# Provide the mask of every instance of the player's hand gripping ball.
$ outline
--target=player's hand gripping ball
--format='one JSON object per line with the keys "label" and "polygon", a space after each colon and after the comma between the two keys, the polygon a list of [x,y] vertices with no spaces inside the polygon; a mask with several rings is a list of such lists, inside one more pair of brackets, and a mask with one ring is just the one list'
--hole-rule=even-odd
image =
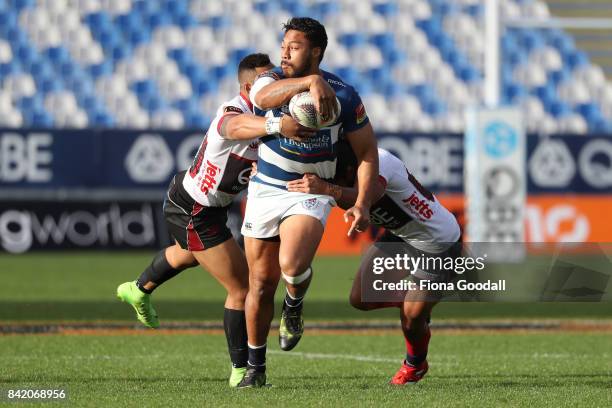
{"label": "player's hand gripping ball", "polygon": [[289,113],[297,122],[306,127],[317,129],[323,128],[334,124],[338,119],[340,115],[341,107],[339,100],[336,97],[336,108],[331,117],[326,120],[317,112],[313,98],[309,91],[296,94],[292,97],[289,103]]}

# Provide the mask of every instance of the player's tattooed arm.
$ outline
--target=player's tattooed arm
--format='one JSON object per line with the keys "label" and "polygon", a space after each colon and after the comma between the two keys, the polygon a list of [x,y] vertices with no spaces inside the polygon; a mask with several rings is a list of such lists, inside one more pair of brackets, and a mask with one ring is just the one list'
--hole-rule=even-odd
{"label": "player's tattooed arm", "polygon": [[310,91],[313,95],[317,110],[323,114],[328,113],[335,108],[334,99],[335,101],[335,93],[329,84],[319,75],[309,75],[309,76],[298,78],[289,78],[277,80],[264,86],[251,95],[253,104],[263,110],[267,110],[274,109],[287,104],[293,96],[301,92]]}

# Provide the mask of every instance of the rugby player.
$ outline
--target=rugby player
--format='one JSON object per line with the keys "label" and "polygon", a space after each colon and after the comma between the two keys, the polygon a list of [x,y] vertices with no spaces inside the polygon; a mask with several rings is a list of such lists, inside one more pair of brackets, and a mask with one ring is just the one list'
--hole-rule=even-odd
{"label": "rugby player", "polygon": [[310,18],[292,18],[284,27],[284,36],[281,47],[281,67],[262,74],[255,82],[249,95],[258,113],[269,118],[282,117],[292,96],[304,91],[310,91],[316,102],[316,109],[325,118],[332,117],[336,108],[336,96],[340,102],[341,110],[337,120],[331,125],[317,131],[316,135],[303,142],[296,142],[283,137],[268,136],[261,139],[258,160],[258,172],[249,185],[247,206],[242,228],[249,270],[249,290],[246,302],[246,312],[249,348],[248,371],[239,387],[259,387],[266,384],[265,366],[266,344],[274,309],[274,294],[281,276],[286,282],[287,291],[282,312],[279,340],[282,350],[291,350],[303,334],[302,301],[312,277],[311,263],[321,239],[328,214],[335,201],[330,195],[287,192],[286,185],[288,181],[299,179],[306,173],[313,173],[324,179],[333,179],[336,167],[336,146],[340,132],[345,134],[357,156],[359,181],[358,192],[354,205],[345,212],[345,220],[351,224],[348,232],[363,231],[369,224],[369,210],[374,183],[378,172],[378,159],[374,134],[359,96],[355,90],[336,76],[319,68],[327,45],[326,29],[317,21]]}
{"label": "rugby player", "polygon": [[[402,302],[395,298],[385,302],[367,302],[362,299],[362,283],[372,283],[368,278],[373,276],[371,267],[374,257],[381,256],[393,257],[397,244],[390,250],[384,243],[403,243],[399,247],[412,256],[456,257],[461,255],[460,228],[455,218],[436,198],[433,194],[421,185],[407,169],[402,161],[386,150],[378,149],[380,170],[371,211],[371,223],[385,228],[387,232],[368,249],[356,274],[350,296],[350,304],[357,309],[366,311],[381,308],[396,307],[400,309],[401,326],[405,338],[406,356],[400,369],[391,379],[391,384],[400,385],[418,382],[428,370],[427,355],[430,337],[429,322],[431,311],[439,299],[440,294],[423,291],[408,291]],[[289,182],[287,186],[288,191],[316,194],[327,194],[332,196],[341,208],[349,208],[355,201],[357,193],[353,186],[355,175],[356,158],[346,143],[339,143],[337,175],[333,185],[311,174],[305,175],[302,179]],[[418,269],[413,278],[435,281],[447,281],[452,278],[448,272]]]}
{"label": "rugby player", "polygon": [[313,130],[303,127],[290,117],[278,118],[265,118],[254,115],[248,94],[257,75],[274,67],[266,54],[251,54],[241,61],[238,68],[238,80],[240,84],[240,95],[221,105],[205,136],[190,168],[175,175],[170,185],[164,205],[164,213],[168,228],[176,241],[173,245],[159,252],[136,281],[124,283],[117,288],[117,297],[135,307],[138,319],[145,325],[154,329],[159,326],[158,318],[150,300],[150,295],[157,287],[187,268],[199,264],[212,274],[227,291],[224,314],[224,325],[232,366],[230,385],[235,387],[246,371],[247,343],[244,303],[248,288],[248,268],[245,257],[227,226],[227,212],[235,196],[247,187],[251,165],[257,159],[258,137],[279,133],[292,140],[301,140],[315,134]]}

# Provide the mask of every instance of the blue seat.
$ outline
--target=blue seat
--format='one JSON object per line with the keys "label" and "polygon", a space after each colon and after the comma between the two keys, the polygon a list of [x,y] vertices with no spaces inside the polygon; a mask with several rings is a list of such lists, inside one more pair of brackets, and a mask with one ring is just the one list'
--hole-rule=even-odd
{"label": "blue seat", "polygon": [[184,14],[177,17],[175,21],[178,26],[182,29],[185,30],[198,25],[198,21],[192,16],[187,14]]}
{"label": "blue seat", "polygon": [[442,25],[440,19],[433,16],[431,19],[417,21],[416,25],[424,31],[428,38],[430,38],[442,32]]}
{"label": "blue seat", "polygon": [[335,1],[328,1],[326,2],[317,2],[311,6],[311,13],[316,14],[323,16],[327,16],[338,13],[340,9],[338,5]]}
{"label": "blue seat", "polygon": [[370,42],[379,48],[380,48],[382,53],[385,54],[395,49],[395,43],[394,36],[390,33],[384,33],[380,34],[376,34],[370,37]]}
{"label": "blue seat", "polygon": [[401,97],[407,94],[408,90],[404,85],[392,81],[388,81],[383,88],[385,97],[389,99],[394,98]]}
{"label": "blue seat", "polygon": [[464,81],[468,83],[475,82],[480,80],[482,76],[481,75],[476,69],[466,64],[466,65],[460,68],[459,71],[459,77]]}
{"label": "blue seat", "polygon": [[34,111],[30,124],[35,127],[48,128],[53,126],[54,121],[51,115],[45,111],[41,110],[42,111]]}
{"label": "blue seat", "polygon": [[396,3],[392,2],[388,1],[390,2],[380,3],[374,4],[373,8],[374,12],[375,12],[382,15],[382,16],[389,17],[396,15],[398,12],[398,7]]}
{"label": "blue seat", "polygon": [[185,118],[186,126],[205,132],[209,125],[211,121],[207,116],[197,113],[189,113]]}
{"label": "blue seat", "polygon": [[115,123],[114,119],[108,114],[104,112],[97,112],[92,116],[94,117],[90,117],[90,123],[95,126],[98,127],[108,128],[113,126]]}
{"label": "blue seat", "polygon": [[363,33],[357,32],[347,33],[340,35],[338,39],[339,43],[350,49],[354,47],[360,46],[366,43],[366,37]]}
{"label": "blue seat", "polygon": [[110,53],[110,57],[115,61],[118,61],[128,57],[131,53],[131,49],[128,47],[122,45],[118,45],[113,47]]}
{"label": "blue seat", "polygon": [[193,86],[192,87],[196,94],[201,96],[213,91],[217,89],[216,83],[209,81],[205,79],[201,79]]}
{"label": "blue seat", "polygon": [[541,100],[547,111],[550,111],[550,105],[558,100],[556,89],[552,84],[549,83],[543,86],[533,88],[530,92],[532,95],[536,96]]}
{"label": "blue seat", "polygon": [[254,9],[258,12],[264,14],[271,14],[276,13],[279,9],[280,8],[278,3],[265,0],[263,0],[254,3]]}
{"label": "blue seat", "polygon": [[307,15],[308,11],[308,10],[302,2],[298,2],[290,0],[288,1],[283,1],[281,0],[281,5],[283,9],[284,9],[290,14],[294,16],[303,16]]}
{"label": "blue seat", "polygon": [[133,91],[135,91],[138,97],[145,97],[151,95],[156,95],[158,92],[156,83],[152,80],[144,80],[142,81],[138,81],[133,83],[130,87]]}
{"label": "blue seat", "polygon": [[384,64],[383,66],[375,68],[370,69],[365,72],[365,74],[371,82],[376,83],[382,84],[390,80],[391,75],[387,67]]}
{"label": "blue seat", "polygon": [[153,30],[158,27],[163,25],[167,25],[172,22],[171,21],[171,16],[162,12],[155,12],[147,17],[146,22],[148,25],[149,29]]}
{"label": "blue seat", "polygon": [[55,79],[43,79],[38,87],[38,88],[41,92],[45,94],[51,92],[55,92],[59,91],[64,88],[63,87],[62,81]]}
{"label": "blue seat", "polygon": [[223,15],[219,15],[221,16],[216,16],[210,17],[207,21],[207,25],[209,25],[214,31],[218,30],[231,26],[231,20],[227,17]]}
{"label": "blue seat", "polygon": [[504,101],[507,103],[515,103],[528,94],[524,87],[518,84],[512,83],[508,83],[504,85],[503,90]]}
{"label": "blue seat", "polygon": [[45,51],[44,51],[43,55],[47,57],[53,64],[60,65],[70,60],[70,55],[67,49],[62,46],[57,47],[53,47],[49,48]]}
{"label": "blue seat", "polygon": [[563,59],[568,68],[572,70],[576,69],[577,67],[581,67],[589,63],[589,58],[584,52],[580,51],[577,51],[564,55]]}
{"label": "blue seat", "polygon": [[566,104],[560,101],[553,101],[548,107],[548,111],[556,118],[558,118],[567,115],[572,112],[571,108]]}
{"label": "blue seat", "polygon": [[550,71],[548,74],[548,81],[557,86],[561,83],[566,81],[571,77],[571,73],[564,65],[561,70],[555,71]]}
{"label": "blue seat", "polygon": [[358,79],[359,75],[357,71],[354,67],[350,66],[346,66],[344,67],[337,67],[335,70],[335,74],[339,77],[344,81],[351,84],[356,84]]}
{"label": "blue seat", "polygon": [[105,60],[101,63],[92,65],[87,68],[88,73],[95,79],[99,78],[100,76],[112,74],[113,70],[112,64],[109,60]]}

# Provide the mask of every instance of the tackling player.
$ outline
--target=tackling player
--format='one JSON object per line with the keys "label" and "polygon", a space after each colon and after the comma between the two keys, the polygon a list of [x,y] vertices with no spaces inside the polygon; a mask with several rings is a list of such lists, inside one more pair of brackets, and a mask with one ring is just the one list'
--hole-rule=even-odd
{"label": "tackling player", "polygon": [[318,130],[316,135],[302,142],[295,142],[279,135],[262,138],[258,158],[258,172],[249,185],[247,207],[242,229],[249,268],[249,291],[246,302],[246,311],[249,346],[248,371],[239,387],[259,387],[265,385],[265,366],[266,344],[274,309],[274,294],[281,276],[286,281],[287,291],[282,313],[279,342],[283,350],[290,350],[296,345],[303,333],[302,302],[312,276],[311,262],[320,242],[329,211],[335,203],[332,197],[326,194],[306,194],[286,191],[288,181],[299,179],[306,173],[313,173],[324,179],[333,179],[336,167],[336,148],[340,131],[345,134],[357,156],[359,180],[358,194],[353,206],[345,212],[345,221],[353,220],[349,232],[365,230],[369,223],[369,210],[375,178],[378,173],[378,159],[374,134],[360,98],[355,90],[336,76],[319,68],[327,45],[326,30],[319,22],[310,18],[292,18],[284,27],[285,32],[281,47],[281,69],[274,69],[260,76],[251,89],[250,98],[260,114],[279,120],[286,116],[288,101],[298,93],[309,90],[315,100],[317,111],[325,118],[332,117],[336,108],[336,96],[341,104],[340,116],[332,125]]}
{"label": "tackling player", "polygon": [[159,326],[157,315],[150,301],[150,295],[157,287],[187,268],[199,264],[212,274],[227,291],[224,314],[224,326],[233,367],[229,385],[234,386],[244,377],[247,358],[247,339],[244,309],[244,302],[248,289],[248,268],[245,257],[226,225],[228,209],[236,195],[247,187],[251,165],[257,159],[258,137],[280,133],[292,140],[301,140],[314,134],[313,130],[303,127],[290,117],[284,118],[281,122],[278,118],[268,119],[254,115],[248,94],[257,75],[274,67],[266,54],[252,54],[241,60],[238,69],[238,78],[240,85],[240,94],[220,107],[205,136],[190,168],[175,175],[170,185],[164,205],[164,213],[168,228],[177,243],[158,253],[137,280],[120,285],[117,290],[117,296],[134,307],[139,320],[148,327],[154,328]]}
{"label": "tackling player", "polygon": [[[393,247],[392,252],[398,247],[412,256],[457,257],[461,254],[460,228],[454,216],[425,188],[409,172],[402,161],[385,150],[378,148],[380,171],[371,211],[371,223],[386,228],[387,232],[369,248],[355,277],[350,296],[351,305],[358,309],[366,311],[385,307],[398,307],[407,350],[405,359],[400,369],[391,380],[391,384],[400,385],[418,382],[428,370],[428,364],[426,359],[430,337],[429,322],[431,311],[439,299],[439,294],[422,291],[409,291],[403,301],[375,302],[362,301],[362,282],[371,283],[367,280],[373,276],[371,266],[374,258],[379,256],[394,257],[383,243],[402,243]],[[352,150],[344,143],[340,143],[338,149],[338,163],[336,184],[328,183],[314,175],[305,175],[302,179],[289,182],[287,186],[289,191],[316,194],[332,195],[341,208],[348,208],[354,203],[357,193],[354,187],[340,187],[354,185],[356,160]],[[434,281],[446,281],[452,278],[447,272],[419,269],[413,276],[417,279],[426,279]]]}

